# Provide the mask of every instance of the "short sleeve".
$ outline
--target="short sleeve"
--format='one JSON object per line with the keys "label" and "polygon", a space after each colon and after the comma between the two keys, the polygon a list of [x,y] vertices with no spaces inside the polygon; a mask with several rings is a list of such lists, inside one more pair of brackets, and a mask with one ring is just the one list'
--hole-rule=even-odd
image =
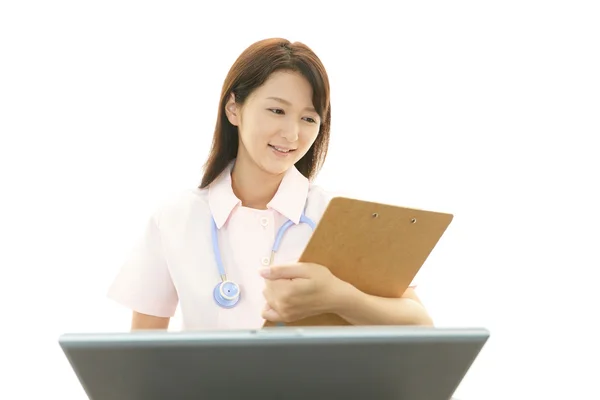
{"label": "short sleeve", "polygon": [[137,312],[158,317],[174,317],[178,302],[178,296],[170,274],[163,248],[161,237],[156,214],[148,222],[143,235],[119,271],[108,292],[108,297],[116,302]]}

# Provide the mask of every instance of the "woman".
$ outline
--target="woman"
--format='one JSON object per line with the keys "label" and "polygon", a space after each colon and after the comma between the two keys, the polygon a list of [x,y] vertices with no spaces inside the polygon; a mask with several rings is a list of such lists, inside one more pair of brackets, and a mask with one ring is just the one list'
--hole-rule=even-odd
{"label": "woman", "polygon": [[[332,275],[325,266],[296,263],[328,203],[327,193],[310,182],[325,161],[331,119],[328,76],[319,59],[306,45],[281,39],[268,39],[253,44],[242,53],[230,70],[223,85],[211,150],[200,187],[178,197],[158,210],[149,221],[143,239],[122,268],[108,293],[111,298],[133,310],[132,329],[166,329],[179,304],[185,329],[253,329],[261,327],[265,321],[287,322],[322,313],[335,313],[353,324],[408,324],[431,325],[431,320],[411,286],[400,299],[379,298],[363,293]],[[280,227],[291,221],[273,258],[271,251]]]}

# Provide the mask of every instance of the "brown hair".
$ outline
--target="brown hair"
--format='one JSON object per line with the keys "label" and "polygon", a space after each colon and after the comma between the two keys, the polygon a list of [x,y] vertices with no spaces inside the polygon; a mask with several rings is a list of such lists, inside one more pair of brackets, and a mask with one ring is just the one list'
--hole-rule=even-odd
{"label": "brown hair", "polygon": [[227,75],[222,88],[216,124],[209,156],[204,166],[204,173],[200,188],[204,188],[211,184],[237,155],[238,149],[238,128],[230,123],[225,113],[225,107],[231,94],[235,95],[236,103],[242,105],[250,94],[264,83],[272,73],[278,70],[289,70],[301,73],[311,84],[313,91],[313,105],[320,117],[321,123],[317,138],[306,154],[294,165],[308,179],[313,179],[325,162],[329,140],[331,114],[329,80],[325,69],[320,60],[309,47],[299,42],[292,43],[286,39],[272,38],[259,41],[251,45],[237,58]]}

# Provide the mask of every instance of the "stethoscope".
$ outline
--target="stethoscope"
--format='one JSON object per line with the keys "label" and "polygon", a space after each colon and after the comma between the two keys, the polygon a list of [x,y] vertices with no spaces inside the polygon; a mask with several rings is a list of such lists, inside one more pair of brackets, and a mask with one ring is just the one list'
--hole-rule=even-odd
{"label": "stethoscope", "polygon": [[[213,217],[212,222],[212,245],[221,280],[215,287],[213,291],[213,295],[215,300],[218,305],[224,308],[232,308],[236,306],[240,299],[240,289],[239,285],[232,281],[228,280],[222,261],[219,246],[216,222]],[[289,219],[278,231],[271,253],[269,265],[273,262],[274,254],[278,251],[283,236],[288,229],[295,224]],[[315,223],[303,213],[300,218],[299,222],[308,224],[314,232],[315,227]]]}

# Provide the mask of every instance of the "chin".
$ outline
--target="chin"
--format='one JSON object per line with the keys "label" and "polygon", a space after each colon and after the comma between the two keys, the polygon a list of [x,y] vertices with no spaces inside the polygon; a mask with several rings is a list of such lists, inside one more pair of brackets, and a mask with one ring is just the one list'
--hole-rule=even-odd
{"label": "chin", "polygon": [[278,162],[266,161],[259,164],[262,170],[267,173],[271,175],[279,175],[283,174],[293,167],[296,161],[289,161],[285,162],[281,161]]}
{"label": "chin", "polygon": [[263,171],[270,175],[275,175],[273,176],[281,175],[288,171],[291,166],[293,166],[293,163],[292,165],[286,166],[281,166],[277,167],[273,166],[266,166],[266,165],[261,168]]}

